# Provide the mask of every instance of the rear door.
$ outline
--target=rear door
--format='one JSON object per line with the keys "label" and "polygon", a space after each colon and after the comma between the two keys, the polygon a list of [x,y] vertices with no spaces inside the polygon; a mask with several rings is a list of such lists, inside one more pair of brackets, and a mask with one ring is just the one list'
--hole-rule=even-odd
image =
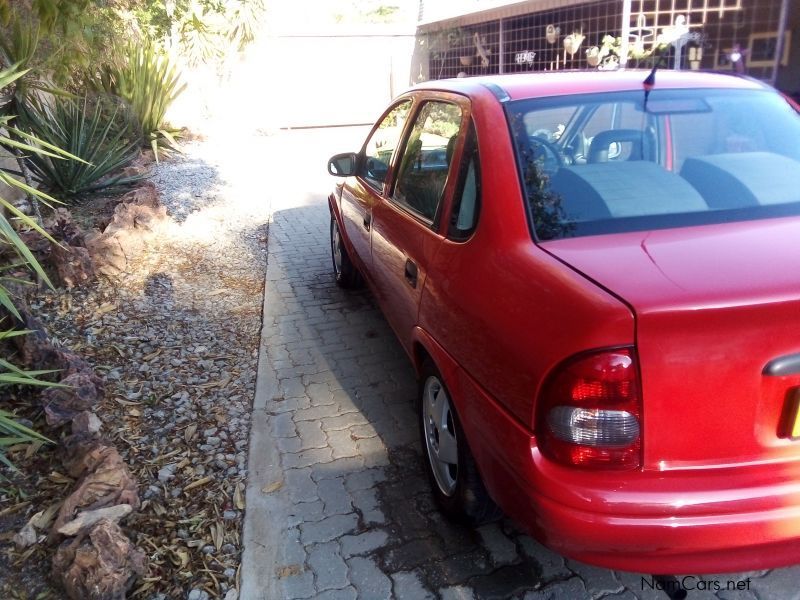
{"label": "rear door", "polygon": [[394,155],[399,143],[412,103],[410,99],[405,99],[390,107],[370,134],[362,150],[356,177],[348,179],[343,187],[341,209],[345,233],[352,246],[359,267],[364,275],[371,279],[371,248],[370,235],[373,207],[381,201]]}
{"label": "rear door", "polygon": [[388,319],[406,349],[410,350],[410,334],[417,321],[419,302],[428,272],[428,268],[443,238],[440,221],[445,199],[451,195],[454,187],[456,154],[463,144],[464,124],[468,122],[469,104],[465,98],[451,94],[438,93],[421,101],[408,129],[401,153],[397,158],[396,175],[386,200],[373,208],[373,270],[376,293]]}

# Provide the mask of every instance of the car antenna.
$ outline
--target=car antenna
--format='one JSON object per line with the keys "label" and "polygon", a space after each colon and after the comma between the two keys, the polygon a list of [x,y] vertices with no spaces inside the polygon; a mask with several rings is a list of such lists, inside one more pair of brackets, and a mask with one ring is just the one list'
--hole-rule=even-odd
{"label": "car antenna", "polygon": [[644,110],[646,113],[648,99],[651,92],[655,85],[656,73],[659,67],[661,66],[665,56],[664,48],[656,49],[657,55],[657,59],[652,69],[643,82],[644,94]]}

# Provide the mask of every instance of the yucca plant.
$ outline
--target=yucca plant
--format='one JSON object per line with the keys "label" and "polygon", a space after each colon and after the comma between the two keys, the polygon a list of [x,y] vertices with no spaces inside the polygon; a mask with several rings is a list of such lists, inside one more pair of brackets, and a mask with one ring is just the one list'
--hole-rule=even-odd
{"label": "yucca plant", "polygon": [[53,443],[50,439],[23,425],[14,419],[14,414],[0,409],[0,463],[2,463],[11,469],[17,471],[16,467],[8,458],[6,454],[6,449],[15,445],[34,442],[38,441],[46,443]]}
{"label": "yucca plant", "polygon": [[184,90],[186,85],[181,83],[177,68],[162,51],[152,44],[148,43],[141,44],[129,43],[121,55],[112,63],[103,67],[100,73],[93,78],[95,88],[120,97],[127,102],[140,127],[143,142],[152,148],[157,160],[159,147],[165,142],[174,148],[178,148],[175,136],[176,131],[168,128],[165,122],[165,116],[168,108]]}
{"label": "yucca plant", "polygon": [[140,139],[138,129],[123,103],[105,96],[76,99],[54,96],[47,100],[33,99],[28,102],[20,119],[21,126],[40,142],[46,142],[48,146],[61,148],[81,160],[68,160],[45,153],[34,153],[27,156],[26,161],[35,179],[52,191],[73,198],[105,188],[123,186],[138,180],[141,176],[125,176],[118,172],[137,158]]}
{"label": "yucca plant", "polygon": [[[24,268],[32,270],[42,282],[52,287],[46,273],[18,234],[12,223],[36,231],[52,242],[57,243],[37,223],[33,218],[25,214],[5,198],[0,197],[0,254],[11,257],[0,269],[0,305],[8,314],[17,319],[22,319],[9,289],[9,283],[25,283],[14,275],[16,271]],[[54,159],[60,156],[70,160],[80,160],[49,143],[39,140],[12,125],[14,117],[6,114],[0,120],[0,146],[33,154],[47,155]],[[0,462],[14,469],[6,454],[6,447],[20,443],[49,440],[17,422],[8,411],[0,410]],[[51,371],[36,371],[24,370],[16,366],[7,357],[0,357],[0,388],[13,384],[48,386],[55,385],[39,378]],[[18,189],[46,203],[57,202],[54,198],[13,177],[7,170],[0,169],[0,181]],[[12,68],[0,70],[0,89],[6,89],[26,73]],[[30,332],[23,330],[17,330],[12,326],[6,326],[0,333],[0,349],[7,347],[4,343],[7,339]],[[0,402],[6,397],[0,392]]]}

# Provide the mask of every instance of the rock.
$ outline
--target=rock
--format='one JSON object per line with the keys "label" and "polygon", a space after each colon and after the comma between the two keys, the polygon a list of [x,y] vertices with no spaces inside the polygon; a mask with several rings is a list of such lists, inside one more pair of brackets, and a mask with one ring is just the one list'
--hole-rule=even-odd
{"label": "rock", "polygon": [[166,483],[174,477],[175,471],[178,465],[174,463],[170,463],[159,469],[158,474],[158,480],[162,483]]}
{"label": "rock", "polygon": [[71,540],[64,542],[58,549],[53,559],[53,577],[63,585],[69,598],[76,600],[111,600],[124,599],[138,577],[145,573],[146,558],[143,552],[133,546],[115,522],[103,518],[90,529]]}
{"label": "rock", "polygon": [[162,219],[166,216],[166,209],[160,204],[158,192],[153,182],[147,181],[137,188],[127,193],[116,207],[111,221],[104,231],[104,235],[111,234],[121,230],[130,230],[135,229],[152,230],[157,220]]}
{"label": "rock", "polygon": [[128,468],[115,448],[104,445],[100,442],[88,443],[84,442],[77,445],[65,462],[73,477],[80,473],[80,478],[60,509],[50,535],[51,540],[56,538],[61,527],[68,522],[73,520],[77,511],[89,511],[121,504],[129,504],[135,510],[140,504],[137,492],[137,485]]}
{"label": "rock", "polygon": [[86,283],[95,278],[94,265],[89,250],[84,247],[79,247],[62,244],[53,246],[50,253],[50,262],[55,272],[55,284],[69,289]]}
{"label": "rock", "polygon": [[152,182],[147,181],[137,188],[127,193],[115,208],[112,219],[102,232],[94,231],[86,236],[85,245],[97,272],[109,276],[114,277],[127,270],[130,257],[141,253],[149,238],[158,227],[158,223],[166,219],[166,208],[161,205],[156,187]]}
{"label": "rock", "polygon": [[96,272],[108,276],[115,276],[125,271],[128,264],[128,258],[123,248],[118,239],[113,236],[103,236],[99,231],[94,231],[86,236],[86,246],[94,266]]}
{"label": "rock", "polygon": [[43,228],[57,243],[53,243],[35,231],[21,232],[20,236],[48,273],[55,284],[70,288],[86,283],[94,278],[94,268],[89,253],[85,247],[85,237],[83,231],[74,221],[70,212],[64,207],[56,209],[44,222]]}
{"label": "rock", "polygon": [[44,220],[44,229],[56,240],[70,246],[79,247],[85,247],[85,243],[84,234],[82,230],[75,222],[69,210],[60,206],[54,210],[49,217]]}
{"label": "rock", "polygon": [[19,550],[26,548],[36,543],[38,536],[33,524],[29,521],[18,533],[13,536],[14,543]]}
{"label": "rock", "polygon": [[66,387],[45,389],[40,396],[45,412],[48,425],[53,426],[60,426],[70,421],[80,413],[93,408],[100,396],[99,391],[92,377],[84,373],[75,373],[62,379],[60,383]]}
{"label": "rock", "polygon": [[142,178],[147,175],[148,169],[143,166],[129,166],[122,169],[121,176],[125,178]]}
{"label": "rock", "polygon": [[94,412],[84,411],[76,414],[72,419],[72,433],[98,433],[102,427],[102,421],[98,418]]}
{"label": "rock", "polygon": [[58,528],[58,533],[67,536],[73,536],[79,533],[82,529],[93,526],[97,522],[103,519],[107,519],[116,523],[132,512],[132,507],[128,504],[120,504],[115,506],[89,511],[80,512],[75,519]]}
{"label": "rock", "polygon": [[237,590],[235,589],[229,589],[225,595],[223,600],[238,600],[239,595]]}
{"label": "rock", "polygon": [[27,335],[14,337],[12,340],[19,354],[18,366],[36,369],[47,369],[58,370],[63,378],[80,372],[93,383],[99,395],[102,395],[103,383],[86,361],[75,353],[67,349],[55,347],[49,338],[46,329],[39,319],[35,318],[30,310],[20,302],[17,307],[22,317],[21,329],[30,330]]}
{"label": "rock", "polygon": [[187,600],[209,600],[209,594],[204,590],[196,589],[192,589],[187,596]]}
{"label": "rock", "polygon": [[238,512],[234,510],[225,510],[223,513],[223,519],[228,521],[233,520],[235,520],[238,516]]}

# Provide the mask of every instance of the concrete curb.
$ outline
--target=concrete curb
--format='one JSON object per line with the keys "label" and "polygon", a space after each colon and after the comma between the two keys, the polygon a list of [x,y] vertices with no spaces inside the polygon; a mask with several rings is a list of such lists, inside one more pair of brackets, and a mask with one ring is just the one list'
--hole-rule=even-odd
{"label": "concrete curb", "polygon": [[[287,508],[277,495],[264,493],[261,489],[282,480],[283,476],[277,446],[271,434],[267,405],[275,395],[278,388],[278,379],[268,356],[267,339],[272,333],[271,302],[272,291],[269,285],[271,265],[269,258],[270,237],[268,231],[267,252],[267,273],[265,280],[261,338],[260,342],[256,384],[251,420],[246,493],[246,506],[243,529],[243,552],[240,575],[240,600],[273,600],[280,597],[276,574],[278,539],[281,524],[285,523]],[[268,223],[272,221],[272,205],[268,209]]]}

